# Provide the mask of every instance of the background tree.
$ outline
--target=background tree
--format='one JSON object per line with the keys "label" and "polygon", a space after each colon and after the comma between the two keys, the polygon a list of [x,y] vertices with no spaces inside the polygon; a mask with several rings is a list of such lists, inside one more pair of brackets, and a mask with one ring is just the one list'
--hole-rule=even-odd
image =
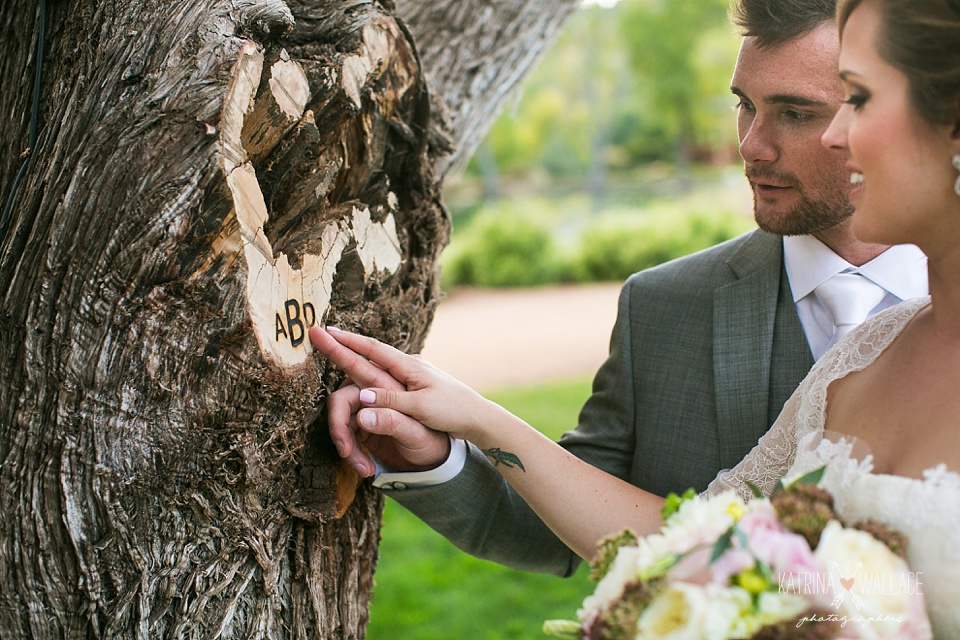
{"label": "background tree", "polygon": [[[338,463],[323,426],[323,397],[340,375],[311,353],[304,332],[314,322],[334,323],[379,337],[409,351],[420,349],[437,301],[436,261],[450,228],[440,196],[441,176],[468,157],[513,84],[523,77],[577,3],[573,0],[545,4],[505,1],[399,2],[365,0],[166,0],[41,0],[0,6],[3,85],[0,98],[0,181],[6,214],[0,225],[0,623],[4,638],[362,638],[379,539],[380,496]],[[34,67],[42,66],[35,141],[31,134]]]}
{"label": "background tree", "polygon": [[[698,122],[703,119],[699,114],[716,106],[704,98],[710,93],[703,91],[702,66],[698,64],[699,45],[704,41],[704,33],[713,30],[731,30],[726,18],[727,0],[623,0],[620,25],[625,36],[632,65],[641,76],[650,80],[651,97],[659,115],[676,145],[676,160],[678,171],[682,174],[689,170],[694,147],[698,140]],[[732,66],[729,59],[714,59],[715,68],[708,68],[706,76],[717,75],[728,80]]]}
{"label": "background tree", "polygon": [[[600,193],[605,207],[633,189],[627,198],[635,202],[645,176],[672,174],[678,162],[729,164],[739,162],[729,83],[740,39],[725,17],[726,0],[655,2],[651,0],[622,0],[612,7],[589,5],[575,14],[562,35],[509,103],[487,138],[494,159],[475,154],[468,175],[500,175],[505,191],[516,197],[525,182],[534,184],[537,191],[567,192],[579,188],[589,189],[596,205]],[[677,135],[682,121],[690,128],[682,145]],[[554,184],[544,185],[544,178],[552,179]]]}

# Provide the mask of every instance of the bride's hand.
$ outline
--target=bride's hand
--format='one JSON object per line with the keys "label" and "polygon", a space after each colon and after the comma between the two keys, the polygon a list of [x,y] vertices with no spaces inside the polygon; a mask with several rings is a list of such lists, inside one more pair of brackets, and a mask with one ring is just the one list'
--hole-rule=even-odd
{"label": "bride's hand", "polygon": [[[361,409],[357,415],[359,426],[371,434],[401,437],[416,430],[418,424],[481,444],[484,439],[486,427],[492,424],[503,409],[484,398],[467,386],[432,365],[420,356],[406,354],[375,339],[331,328],[326,330],[315,328],[311,330],[311,340],[314,346],[362,386],[367,386],[358,395],[358,400],[364,404],[377,407]],[[362,380],[373,378],[368,371],[371,366],[382,369],[406,389],[389,388],[380,384],[363,385]]]}
{"label": "bride's hand", "polygon": [[388,428],[382,428],[375,434],[361,430],[355,418],[362,405],[359,400],[360,386],[368,387],[373,386],[403,390],[404,386],[383,369],[364,359],[350,353],[329,336],[328,331],[314,326],[310,331],[310,339],[315,348],[335,362],[344,364],[350,379],[330,395],[327,401],[329,434],[339,454],[364,478],[374,475],[376,468],[374,461],[366,454],[365,449],[393,471],[406,472],[434,469],[448,459],[450,451],[450,440],[446,434],[434,431],[405,416],[398,416]]}
{"label": "bride's hand", "polygon": [[[363,477],[374,476],[376,469],[374,461],[365,454],[366,450],[391,472],[417,472],[436,468],[447,460],[450,454],[451,444],[447,434],[431,430],[407,416],[397,413],[397,419],[387,424],[381,424],[376,433],[362,429],[356,421],[357,413],[363,405],[359,401],[360,388],[356,384],[348,383],[330,395],[327,401],[329,434],[340,455]],[[385,371],[379,370],[383,376],[388,376]]]}

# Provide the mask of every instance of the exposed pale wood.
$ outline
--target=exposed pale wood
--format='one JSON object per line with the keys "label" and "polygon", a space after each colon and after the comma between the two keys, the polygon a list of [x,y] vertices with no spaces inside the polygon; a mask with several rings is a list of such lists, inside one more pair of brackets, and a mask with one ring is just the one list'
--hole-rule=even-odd
{"label": "exposed pale wood", "polygon": [[251,113],[245,115],[243,119],[242,144],[252,162],[262,160],[303,117],[304,110],[311,93],[308,81],[301,66],[295,61],[291,60],[285,50],[280,50],[280,59],[270,65],[269,75],[266,79],[268,90],[261,90]]}

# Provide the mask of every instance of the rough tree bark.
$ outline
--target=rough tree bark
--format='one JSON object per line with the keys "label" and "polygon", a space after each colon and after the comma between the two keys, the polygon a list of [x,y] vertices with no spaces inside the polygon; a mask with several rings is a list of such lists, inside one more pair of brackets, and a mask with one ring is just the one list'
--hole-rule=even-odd
{"label": "rough tree bark", "polygon": [[[340,374],[311,352],[304,332],[319,321],[362,331],[414,352],[422,346],[438,297],[436,262],[450,229],[440,196],[440,176],[472,150],[508,91],[544,49],[577,2],[405,2],[399,20],[387,0],[166,0],[48,0],[39,136],[0,238],[0,632],[3,638],[363,638],[379,540],[381,497],[336,460],[324,426],[323,399]],[[6,203],[27,144],[40,0],[1,5],[0,194]]]}

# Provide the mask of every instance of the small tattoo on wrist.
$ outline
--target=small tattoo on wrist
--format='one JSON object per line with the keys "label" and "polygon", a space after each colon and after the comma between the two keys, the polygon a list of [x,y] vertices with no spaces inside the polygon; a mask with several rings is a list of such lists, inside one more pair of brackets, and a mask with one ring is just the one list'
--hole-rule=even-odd
{"label": "small tattoo on wrist", "polygon": [[512,453],[502,451],[500,448],[493,448],[482,450],[482,453],[491,459],[495,467],[501,464],[509,468],[519,467],[520,470],[525,472],[525,469],[521,461],[518,456]]}

